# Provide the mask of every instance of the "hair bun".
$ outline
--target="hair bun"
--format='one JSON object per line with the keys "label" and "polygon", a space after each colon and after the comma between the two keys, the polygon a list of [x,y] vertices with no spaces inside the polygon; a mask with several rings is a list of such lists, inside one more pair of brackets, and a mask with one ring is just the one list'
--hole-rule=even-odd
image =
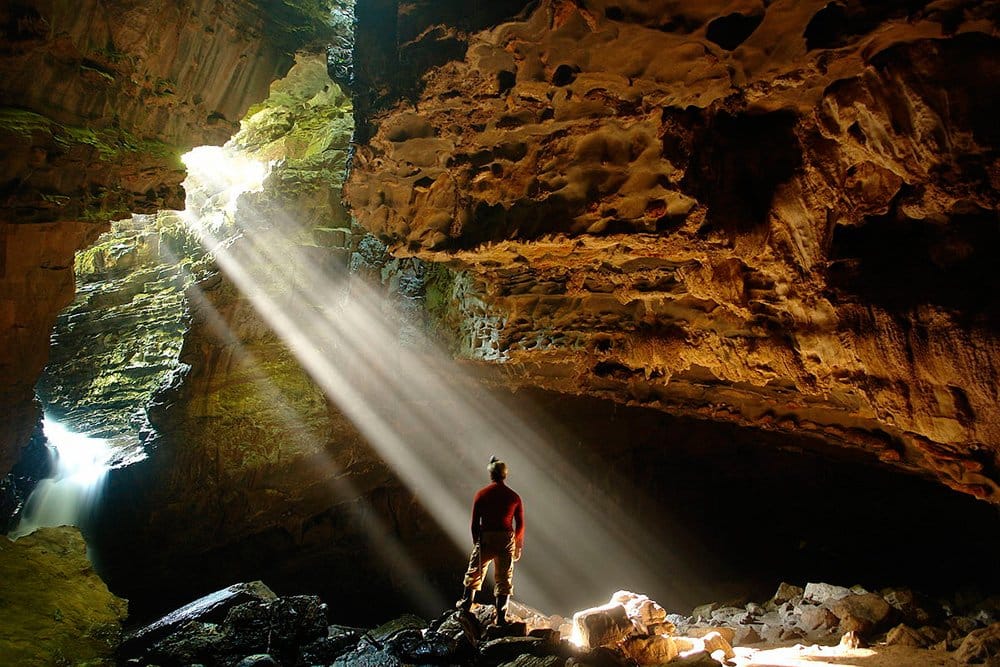
{"label": "hair bun", "polygon": [[494,463],[500,460],[496,457],[494,454],[492,457],[491,455],[490,463]]}

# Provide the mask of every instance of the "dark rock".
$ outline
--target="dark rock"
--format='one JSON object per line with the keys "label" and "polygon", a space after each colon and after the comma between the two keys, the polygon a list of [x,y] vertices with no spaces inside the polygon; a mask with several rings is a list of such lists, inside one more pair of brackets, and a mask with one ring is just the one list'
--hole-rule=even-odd
{"label": "dark rock", "polygon": [[551,649],[551,645],[542,639],[531,637],[503,637],[483,644],[480,649],[480,655],[484,661],[497,664],[513,660],[521,655],[546,656]]}
{"label": "dark rock", "polygon": [[276,599],[276,595],[260,581],[236,584],[204,596],[170,613],[156,621],[130,634],[121,645],[119,655],[126,657],[137,656],[161,639],[175,632],[190,622],[211,623],[222,621],[231,609],[240,604],[252,601],[270,601]]}
{"label": "dark rock", "polygon": [[422,630],[429,626],[426,621],[412,614],[406,614],[381,625],[371,631],[369,635],[378,641],[382,641],[402,630],[411,629]]}
{"label": "dark rock", "polygon": [[440,632],[430,631],[424,632],[414,629],[404,629],[386,641],[390,651],[402,661],[406,663],[427,664],[449,664],[453,662],[459,649],[458,641],[449,636]]}
{"label": "dark rock", "polygon": [[345,628],[338,626],[330,626],[328,636],[320,638],[303,646],[300,655],[301,660],[309,664],[329,664],[356,646],[360,640],[363,631],[355,629]]}
{"label": "dark rock", "polygon": [[565,659],[557,656],[542,656],[542,657],[527,655],[522,655],[512,661],[503,664],[498,667],[563,667],[565,664]]}
{"label": "dark rock", "polygon": [[280,664],[271,656],[267,654],[255,654],[246,657],[238,662],[236,667],[280,667]]}
{"label": "dark rock", "polygon": [[475,651],[483,635],[483,626],[475,615],[459,611],[454,611],[447,614],[440,623],[436,624],[436,631],[451,638],[456,641],[456,652],[458,656],[471,656]]}
{"label": "dark rock", "polygon": [[962,642],[955,653],[954,658],[957,662],[965,664],[985,662],[1000,655],[1000,623],[995,623],[987,627],[971,632]]}
{"label": "dark rock", "polygon": [[546,628],[537,628],[528,632],[528,636],[539,638],[554,644],[558,644],[560,639],[560,634],[558,630]]}
{"label": "dark rock", "polygon": [[526,622],[512,622],[507,624],[497,625],[491,625],[487,627],[484,636],[484,640],[488,641],[505,637],[523,637],[528,635]]}
{"label": "dark rock", "polygon": [[616,650],[605,647],[598,647],[583,655],[567,663],[568,667],[571,663],[573,666],[580,665],[588,667],[632,667],[633,663],[620,652]]}
{"label": "dark rock", "polygon": [[918,631],[904,624],[900,624],[888,631],[885,642],[888,645],[898,645],[922,648],[927,646],[928,642],[926,637]]}

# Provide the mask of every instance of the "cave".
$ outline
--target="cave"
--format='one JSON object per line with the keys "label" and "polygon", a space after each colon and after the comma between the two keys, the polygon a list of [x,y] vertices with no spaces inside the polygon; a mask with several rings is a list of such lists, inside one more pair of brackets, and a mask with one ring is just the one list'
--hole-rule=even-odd
{"label": "cave", "polygon": [[[1000,69],[1000,3],[554,0],[461,3],[453,0],[208,0],[59,3],[17,0],[0,11],[0,447],[0,665],[482,665],[512,667],[591,665],[992,665],[1000,651],[1000,318],[992,260],[1000,244],[997,109]],[[503,521],[478,520],[484,491],[507,494]],[[500,570],[516,553],[512,593]],[[484,584],[476,577],[483,558],[496,561]]]}

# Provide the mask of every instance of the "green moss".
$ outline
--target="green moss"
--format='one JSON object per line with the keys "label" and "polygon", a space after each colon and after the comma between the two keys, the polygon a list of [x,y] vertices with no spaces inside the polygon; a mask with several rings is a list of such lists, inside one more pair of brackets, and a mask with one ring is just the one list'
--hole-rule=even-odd
{"label": "green moss", "polygon": [[145,139],[139,139],[130,133],[118,128],[97,129],[62,125],[42,115],[26,110],[8,107],[0,107],[0,131],[30,139],[36,133],[47,133],[56,144],[66,149],[79,145],[86,145],[96,149],[100,159],[110,162],[116,162],[130,155],[143,154],[168,161],[171,168],[179,169],[183,168],[178,149],[160,141]]}
{"label": "green moss", "polygon": [[34,132],[45,131],[50,131],[52,121],[38,114],[21,109],[0,107],[0,131],[22,136],[31,136]]}

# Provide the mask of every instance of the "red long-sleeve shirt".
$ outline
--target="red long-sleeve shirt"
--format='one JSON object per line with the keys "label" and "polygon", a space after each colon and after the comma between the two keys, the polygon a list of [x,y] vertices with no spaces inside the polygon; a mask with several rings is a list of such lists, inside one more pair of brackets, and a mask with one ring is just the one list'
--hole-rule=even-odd
{"label": "red long-sleeve shirt", "polygon": [[522,502],[518,494],[501,482],[495,482],[480,490],[474,498],[471,527],[473,540],[477,542],[482,531],[514,531],[517,546],[522,546],[525,528]]}

